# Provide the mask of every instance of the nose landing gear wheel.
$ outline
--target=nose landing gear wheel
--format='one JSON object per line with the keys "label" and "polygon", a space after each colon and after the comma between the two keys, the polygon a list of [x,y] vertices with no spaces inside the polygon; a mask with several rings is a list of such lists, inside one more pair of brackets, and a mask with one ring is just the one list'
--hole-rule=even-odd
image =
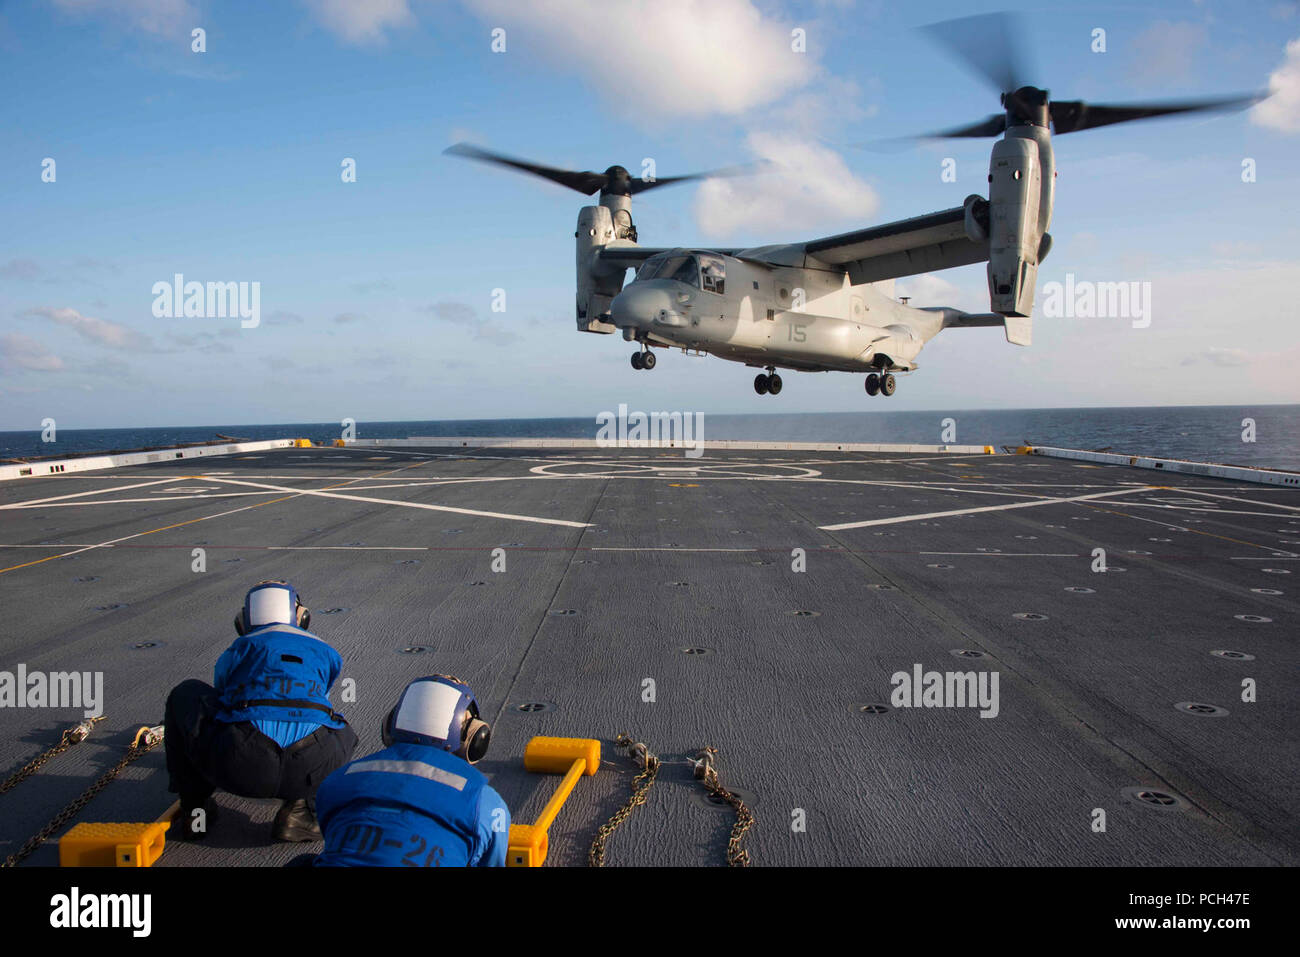
{"label": "nose landing gear wheel", "polygon": [[657,360],[653,352],[647,351],[642,355],[641,364],[642,368],[646,370],[650,370],[654,368]]}
{"label": "nose landing gear wheel", "polygon": [[781,377],[774,373],[768,376],[768,392],[772,395],[778,395],[781,391],[783,383]]}
{"label": "nose landing gear wheel", "polygon": [[634,369],[639,370],[643,369],[643,353],[637,352],[632,354],[631,359],[631,364]]}
{"label": "nose landing gear wheel", "polygon": [[880,391],[882,395],[889,396],[893,395],[896,390],[896,384],[895,377],[891,374],[887,373],[881,377],[880,384]]}
{"label": "nose landing gear wheel", "polygon": [[875,373],[867,374],[865,381],[865,390],[869,396],[875,396],[880,390],[881,385],[879,376]]}
{"label": "nose landing gear wheel", "polygon": [[754,389],[758,395],[764,395],[768,393],[769,389],[769,380],[767,375],[760,373],[754,378]]}

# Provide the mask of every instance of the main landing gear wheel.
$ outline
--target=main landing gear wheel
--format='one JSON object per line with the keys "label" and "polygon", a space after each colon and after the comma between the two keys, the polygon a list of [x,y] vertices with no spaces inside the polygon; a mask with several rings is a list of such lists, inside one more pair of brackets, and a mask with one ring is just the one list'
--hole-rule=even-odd
{"label": "main landing gear wheel", "polygon": [[754,389],[758,395],[764,395],[768,393],[770,388],[769,379],[767,375],[760,373],[754,378]]}
{"label": "main landing gear wheel", "polygon": [[876,396],[880,390],[881,385],[879,375],[875,373],[867,374],[865,381],[865,390],[869,396]]}
{"label": "main landing gear wheel", "polygon": [[896,383],[895,378],[892,374],[886,373],[881,377],[880,384],[880,393],[885,396],[890,396],[894,394],[896,390]]}
{"label": "main landing gear wheel", "polygon": [[643,369],[643,353],[639,352],[634,352],[631,357],[631,364],[634,369],[639,370]]}
{"label": "main landing gear wheel", "polygon": [[650,370],[654,368],[656,364],[656,357],[651,351],[647,351],[642,354],[641,367],[646,370]]}
{"label": "main landing gear wheel", "polygon": [[777,374],[773,373],[768,376],[768,392],[772,395],[778,395],[781,391],[783,385],[781,377]]}

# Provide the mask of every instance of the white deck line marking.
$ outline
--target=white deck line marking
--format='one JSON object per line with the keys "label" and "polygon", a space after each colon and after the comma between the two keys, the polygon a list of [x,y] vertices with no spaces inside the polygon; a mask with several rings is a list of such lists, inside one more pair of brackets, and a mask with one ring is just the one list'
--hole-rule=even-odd
{"label": "white deck line marking", "polygon": [[709,548],[662,546],[624,547],[602,547],[594,546],[589,550],[596,551],[630,552],[653,551],[696,552],[758,552],[758,548]]}
{"label": "white deck line marking", "polygon": [[[91,550],[102,548],[111,547],[119,543],[154,533],[161,530],[151,530],[78,548],[57,557],[62,558],[67,557]],[[259,507],[267,503],[258,503],[253,505],[246,506],[199,518],[182,524],[191,524],[220,517]],[[42,562],[45,560],[38,560],[32,564]]]}
{"label": "white deck line marking", "polygon": [[164,479],[111,488],[94,489],[81,492],[35,500],[26,500],[4,505],[0,505],[0,509],[12,509],[26,507],[31,507],[72,498],[108,493],[136,488],[157,485],[177,481],[174,477]]}
{"label": "white deck line marking", "polygon": [[1060,504],[1099,499],[1156,488],[1156,486],[1138,486],[1107,492],[1078,496],[1044,499],[938,512],[926,513],[823,526],[818,526],[819,530],[835,531],[937,518],[1032,507],[1054,504]]}
{"label": "white deck line marking", "polygon": [[[64,542],[57,544],[0,544],[0,548],[52,548],[83,547],[82,543],[68,543]],[[91,544],[84,544],[85,548],[98,547]]]}
{"label": "white deck line marking", "polygon": [[[427,546],[259,546],[264,550],[389,550],[432,550]],[[229,546],[237,549],[240,546]]]}
{"label": "white deck line marking", "polygon": [[[897,482],[875,480],[811,478],[783,479],[790,482],[842,484],[936,492],[947,492],[959,494],[1008,496],[1013,495],[1041,499],[1038,493],[1018,490],[1025,487],[1016,483],[984,483],[992,486],[992,489],[959,487],[948,484]],[[1100,488],[1115,489],[1114,485],[1068,485],[1061,488]],[[1143,483],[1124,487],[1129,490],[1144,490],[1150,487]]]}
{"label": "white deck line marking", "polygon": [[1033,557],[1037,558],[1048,557],[1066,557],[1075,558],[1082,557],[1077,553],[1013,553],[991,552],[956,552],[923,551],[916,553],[922,555],[947,556],[996,557]]}
{"label": "white deck line marking", "polygon": [[1266,561],[1270,562],[1281,561],[1295,561],[1300,560],[1300,556],[1294,556],[1294,553],[1290,553],[1291,557],[1278,556],[1246,557],[1232,557],[1228,560],[1261,561]]}
{"label": "white deck line marking", "polygon": [[577,528],[592,527],[589,523],[496,512],[397,500],[369,497],[348,495],[320,490],[301,489],[214,477],[213,481],[256,488],[293,493],[299,495],[313,496],[365,503],[404,507],[526,522]]}
{"label": "white deck line marking", "polygon": [[1124,507],[1144,507],[1148,508],[1189,511],[1195,514],[1218,514],[1244,516],[1279,518],[1278,513],[1207,507],[1208,502],[1197,506],[1158,505],[1144,502],[1127,502]]}
{"label": "white deck line marking", "polygon": [[[158,496],[146,498],[101,500],[82,502],[58,502],[43,504],[29,504],[4,506],[11,509],[55,508],[60,507],[84,507],[117,504],[133,504],[172,501],[197,501],[212,499],[274,494],[268,491],[255,491],[253,492],[241,492],[171,496]],[[114,490],[106,490],[101,491],[107,493]]]}
{"label": "white deck line marking", "polygon": [[1240,502],[1257,506],[1261,506],[1282,509],[1293,512],[1300,512],[1300,507],[1293,506],[1242,498],[1234,496],[1230,496],[1197,490],[1193,493],[1203,496]]}

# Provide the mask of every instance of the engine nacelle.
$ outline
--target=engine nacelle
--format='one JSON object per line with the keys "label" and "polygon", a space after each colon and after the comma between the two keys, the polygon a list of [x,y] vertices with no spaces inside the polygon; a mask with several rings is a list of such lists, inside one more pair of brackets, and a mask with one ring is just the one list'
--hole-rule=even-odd
{"label": "engine nacelle", "polygon": [[[1050,242],[1044,240],[1051,216],[1053,177],[1050,142],[1029,135],[1017,136],[1013,131],[994,145],[990,161],[988,226],[989,258],[987,269],[991,310],[1006,316],[1028,317],[1032,313],[1038,265]],[[1045,194],[1044,175],[1049,177]]]}
{"label": "engine nacelle", "polygon": [[614,333],[617,328],[608,320],[612,299],[622,291],[626,268],[603,264],[600,259],[600,250],[615,240],[615,231],[611,210],[603,205],[582,208],[579,213],[576,234],[576,320],[579,331],[599,333]]}

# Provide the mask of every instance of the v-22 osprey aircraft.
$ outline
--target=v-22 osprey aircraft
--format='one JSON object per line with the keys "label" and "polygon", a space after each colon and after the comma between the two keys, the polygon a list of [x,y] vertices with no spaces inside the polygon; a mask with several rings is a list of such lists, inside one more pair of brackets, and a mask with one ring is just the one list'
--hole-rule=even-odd
{"label": "v-22 osprey aircraft", "polygon": [[[540,176],[600,200],[579,210],[576,233],[576,323],[581,332],[621,335],[640,346],[630,357],[634,370],[655,368],[655,347],[675,347],[761,368],[753,387],[759,395],[780,393],[784,385],[778,370],[863,372],[868,395],[893,395],[896,373],[911,372],[924,345],[946,328],[1002,326],[1010,344],[1029,346],[1037,269],[1049,252],[1056,177],[1051,133],[1063,134],[1116,123],[1186,112],[1237,108],[1259,101],[1256,95],[1149,104],[1103,105],[1049,99],[1048,91],[1024,82],[1011,25],[1004,14],[992,14],[932,25],[929,30],[1000,90],[1002,111],[971,125],[931,134],[935,137],[1002,137],[991,149],[987,198],[970,194],[960,206],[897,222],[806,241],[746,248],[672,248],[640,246],[631,214],[631,197],[648,189],[737,172],[729,170],[658,179],[637,178],[617,164],[602,172],[558,170],[458,142],[446,152]],[[974,314],[949,307],[914,307],[894,298],[894,279],[986,261],[991,312]],[[638,269],[632,282],[624,286],[628,268]]]}

